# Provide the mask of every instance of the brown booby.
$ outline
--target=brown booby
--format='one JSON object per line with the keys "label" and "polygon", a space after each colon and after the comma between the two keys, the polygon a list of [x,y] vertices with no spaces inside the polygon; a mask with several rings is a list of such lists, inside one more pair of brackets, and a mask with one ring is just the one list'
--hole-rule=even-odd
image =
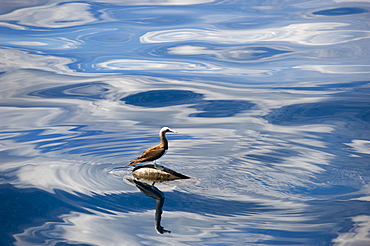
{"label": "brown booby", "polygon": [[159,144],[155,146],[151,147],[144,151],[142,155],[141,155],[135,159],[130,161],[130,164],[126,165],[127,166],[135,165],[136,164],[146,162],[154,161],[154,166],[157,168],[155,161],[156,160],[163,156],[168,148],[168,142],[165,135],[168,132],[177,133],[177,132],[167,127],[163,127],[160,131],[159,133],[160,139],[161,140]]}

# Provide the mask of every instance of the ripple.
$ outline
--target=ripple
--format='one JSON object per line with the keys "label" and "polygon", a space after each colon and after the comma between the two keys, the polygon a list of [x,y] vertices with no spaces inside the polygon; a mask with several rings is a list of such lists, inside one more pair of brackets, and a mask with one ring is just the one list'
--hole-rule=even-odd
{"label": "ripple", "polygon": [[68,64],[72,63],[73,59],[68,58],[49,55],[39,54],[30,51],[26,51],[17,49],[7,48],[0,48],[0,55],[2,58],[3,63],[0,63],[0,71],[10,71],[14,69],[32,69],[44,71],[49,71],[61,74],[71,74],[73,73],[71,69],[69,69]]}
{"label": "ripple", "polygon": [[181,5],[179,6],[186,5],[194,5],[214,2],[217,0],[127,0],[123,2],[122,2],[115,0],[93,0],[96,2],[110,3],[116,5],[149,5],[149,6],[153,5],[157,6],[158,5],[170,5],[168,6],[175,5]]}
{"label": "ripple", "polygon": [[303,65],[299,66],[295,66],[294,68],[297,68],[302,70],[306,70],[317,71],[321,73],[338,74],[366,74],[370,73],[370,65]]}
{"label": "ripple", "polygon": [[98,194],[107,194],[127,192],[134,189],[122,181],[122,179],[109,174],[108,171],[113,165],[112,163],[98,164],[91,162],[81,162],[74,160],[61,159],[59,160],[50,160],[38,158],[39,163],[36,166],[32,161],[22,162],[27,165],[20,166],[18,170],[14,173],[18,178],[20,182],[13,182],[13,184],[20,188],[30,187],[34,187],[53,193],[59,190],[60,191],[71,193],[79,193],[87,195]]}
{"label": "ripple", "polygon": [[370,120],[370,103],[366,102],[357,101],[355,102],[342,100],[338,101],[334,99],[333,101],[329,101],[317,103],[299,104],[291,105],[283,107],[279,109],[274,110],[266,117],[272,124],[287,125],[317,123],[321,124],[327,122],[344,121],[353,123],[359,120],[366,122]]}
{"label": "ripple", "polygon": [[125,33],[113,33],[115,34],[110,33],[106,33],[104,34],[93,34],[86,38],[88,40],[97,41],[95,42],[103,43],[111,45],[122,45],[122,43],[124,43],[130,40],[132,35]]}
{"label": "ripple", "polygon": [[290,53],[293,51],[268,47],[253,47],[249,46],[217,47],[212,46],[208,45],[206,46],[186,45],[178,46],[167,48],[167,53],[171,55],[185,56],[203,56],[212,57],[216,60],[244,63],[242,62],[257,62],[265,60],[272,60],[280,58],[284,54]]}
{"label": "ripple", "polygon": [[[350,143],[345,144],[349,146],[354,149],[353,150],[354,152],[366,154],[370,155],[370,141],[357,139],[353,139]],[[369,123],[370,121],[370,117],[369,118]],[[368,115],[370,116],[370,114]]]}
{"label": "ripple", "polygon": [[45,98],[70,98],[90,100],[102,99],[107,91],[109,91],[109,85],[102,83],[96,82],[98,83],[91,82],[86,83],[78,83],[71,85],[67,85],[54,87],[46,89],[39,90],[31,92],[28,95],[40,97]]}
{"label": "ripple", "polygon": [[156,61],[148,60],[126,59],[115,59],[104,62],[94,65],[100,70],[143,70],[147,71],[148,70],[165,70],[169,71],[173,70],[186,71],[194,71],[211,70],[220,69],[214,66],[202,63],[196,62],[187,62],[165,61],[159,61],[161,60]]}
{"label": "ripple", "polygon": [[370,31],[354,30],[341,30],[340,28],[348,26],[348,23],[334,22],[319,22],[317,23],[304,23],[292,24],[287,26],[274,28],[265,28],[245,30],[221,30],[181,29],[156,31],[148,32],[140,37],[141,43],[161,43],[187,41],[198,41],[225,44],[242,44],[254,42],[267,41],[275,42],[282,41],[304,45],[330,45],[349,42],[351,41],[364,39],[370,37]]}
{"label": "ripple", "polygon": [[[369,228],[369,163],[370,143],[369,139],[368,40],[370,35],[365,4],[356,3],[352,9],[348,1],[341,4],[313,1],[280,1],[279,6],[270,1],[225,1],[197,0],[135,0],[60,1],[31,0],[33,7],[12,0],[0,1],[6,11],[16,4],[20,8],[0,17],[2,37],[0,53],[0,101],[1,117],[0,146],[1,216],[5,214],[4,230],[6,239],[0,237],[0,243],[20,245],[123,245],[138,245],[265,244],[302,245],[362,243]],[[131,168],[121,168],[148,147],[158,143],[158,131],[164,124],[177,129],[181,134],[169,136],[170,152],[159,161],[167,167],[195,178],[199,182],[173,183],[164,190],[166,197],[162,224],[174,233],[169,236],[156,235],[153,225],[155,202],[121,179],[132,175]]]}
{"label": "ripple", "polygon": [[30,26],[46,28],[60,28],[84,25],[98,20],[89,11],[90,5],[86,3],[67,3],[59,5],[55,4],[51,5],[46,5],[19,9],[7,14],[0,16],[0,21],[5,21],[12,22],[16,21],[21,26]]}

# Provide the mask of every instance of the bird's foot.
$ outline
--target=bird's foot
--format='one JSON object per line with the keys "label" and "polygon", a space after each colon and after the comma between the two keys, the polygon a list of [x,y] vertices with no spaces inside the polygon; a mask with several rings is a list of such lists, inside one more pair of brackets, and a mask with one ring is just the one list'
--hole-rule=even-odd
{"label": "bird's foot", "polygon": [[163,228],[165,227],[159,226],[156,227],[157,233],[161,234],[166,233],[170,233],[172,232]]}

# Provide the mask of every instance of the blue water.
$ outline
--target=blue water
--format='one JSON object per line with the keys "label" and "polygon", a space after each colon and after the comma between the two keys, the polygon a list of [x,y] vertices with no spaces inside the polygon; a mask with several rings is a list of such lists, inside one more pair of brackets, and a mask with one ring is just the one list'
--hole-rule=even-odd
{"label": "blue water", "polygon": [[[366,1],[327,1],[157,0],[127,0],[63,1],[36,0],[32,1],[0,1],[0,235],[0,245],[102,245],[313,245],[370,246],[370,11],[370,3]],[[168,134],[169,152],[157,162],[192,179],[157,183],[155,187],[158,196],[165,196],[161,225],[172,233],[157,233],[155,226],[156,200],[140,191],[130,180],[133,167],[123,167],[149,147],[158,143],[158,131],[165,125],[180,133]]]}

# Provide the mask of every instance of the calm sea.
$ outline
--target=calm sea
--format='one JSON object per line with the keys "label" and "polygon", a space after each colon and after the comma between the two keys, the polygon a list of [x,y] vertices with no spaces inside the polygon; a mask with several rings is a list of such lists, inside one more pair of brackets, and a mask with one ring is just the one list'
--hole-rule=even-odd
{"label": "calm sea", "polygon": [[[367,0],[293,0],[93,0],[89,1],[39,0],[18,1],[1,0],[0,8],[0,245],[109,246],[171,245],[175,246],[282,245],[305,245],[370,246],[370,4]],[[159,143],[158,132],[165,125],[180,133],[167,135],[170,148],[157,163],[192,178],[148,185],[144,182],[132,182],[132,167],[123,167],[149,147]]]}

